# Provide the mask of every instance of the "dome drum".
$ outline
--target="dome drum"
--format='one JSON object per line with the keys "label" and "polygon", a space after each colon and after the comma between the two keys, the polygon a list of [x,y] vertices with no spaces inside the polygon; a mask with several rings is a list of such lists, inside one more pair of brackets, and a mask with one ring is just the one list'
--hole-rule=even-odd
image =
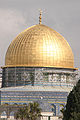
{"label": "dome drum", "polygon": [[54,86],[58,85],[59,86],[72,87],[76,84],[75,82],[76,76],[75,78],[76,74],[73,69],[66,69],[54,68],[44,67],[46,68],[40,67],[4,67],[3,70],[3,80],[2,87],[12,87],[28,85],[33,86]]}

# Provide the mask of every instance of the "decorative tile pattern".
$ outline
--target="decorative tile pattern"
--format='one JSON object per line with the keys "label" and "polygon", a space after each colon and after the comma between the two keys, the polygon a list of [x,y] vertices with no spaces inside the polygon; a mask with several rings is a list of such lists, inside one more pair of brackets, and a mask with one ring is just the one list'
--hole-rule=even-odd
{"label": "decorative tile pattern", "polygon": [[[1,104],[28,104],[29,102],[33,102],[35,101],[39,103],[42,110],[42,111],[47,112],[51,112],[51,110],[54,114],[55,115],[61,114],[60,113],[61,105],[65,105],[67,98],[68,92],[59,92],[51,91],[53,92],[45,91],[47,92],[43,91],[38,92],[40,91],[33,91],[35,92],[29,91],[21,91],[23,92],[19,91],[18,90],[17,92],[15,87],[15,91],[11,92],[13,91],[6,91],[8,90],[4,91],[1,91]],[[59,110],[58,108],[59,106]]]}
{"label": "decorative tile pattern", "polygon": [[29,67],[30,68],[26,67],[12,67],[6,68],[7,67],[3,68],[3,81],[2,85],[3,87],[20,86],[28,85],[37,86],[71,86],[73,87],[76,83],[76,72],[73,71],[73,69],[62,69],[64,70],[57,68],[43,68],[31,67],[33,68]]}

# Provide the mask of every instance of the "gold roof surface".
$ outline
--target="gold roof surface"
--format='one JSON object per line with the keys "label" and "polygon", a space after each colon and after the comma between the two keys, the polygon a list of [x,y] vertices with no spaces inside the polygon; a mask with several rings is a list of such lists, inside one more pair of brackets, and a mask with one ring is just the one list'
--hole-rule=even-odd
{"label": "gold roof surface", "polygon": [[44,25],[40,24],[36,25],[35,25],[25,30],[16,37],[11,43],[6,53],[5,62],[5,66],[8,67],[22,66],[39,67],[52,67],[69,68],[74,68],[74,59],[73,54],[71,48],[66,40],[58,33],[54,30]]}

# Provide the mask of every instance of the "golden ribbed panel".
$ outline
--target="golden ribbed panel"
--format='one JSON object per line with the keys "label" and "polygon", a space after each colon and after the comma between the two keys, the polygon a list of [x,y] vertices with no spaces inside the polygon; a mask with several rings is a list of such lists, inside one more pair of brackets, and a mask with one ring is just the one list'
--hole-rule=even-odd
{"label": "golden ribbed panel", "polygon": [[31,27],[25,30],[16,37],[11,43],[7,51],[5,59],[5,63],[6,67],[17,66],[26,66],[43,67],[53,67],[70,68],[74,68],[74,61],[73,54],[71,48],[66,40],[58,33],[52,29],[44,25],[40,24]]}

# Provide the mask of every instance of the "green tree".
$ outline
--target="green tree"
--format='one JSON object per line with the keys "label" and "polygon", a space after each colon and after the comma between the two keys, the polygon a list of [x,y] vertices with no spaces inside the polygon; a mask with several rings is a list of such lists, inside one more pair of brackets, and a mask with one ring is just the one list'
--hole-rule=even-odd
{"label": "green tree", "polygon": [[16,119],[18,119],[25,120],[23,119],[30,120],[38,120],[36,119],[40,118],[41,114],[41,108],[39,108],[39,104],[36,102],[32,103],[30,103],[24,107],[19,109],[17,113],[16,114]]}
{"label": "green tree", "polygon": [[29,103],[27,107],[26,105],[26,111],[27,115],[26,113],[26,119],[31,120],[37,120],[41,115],[41,108],[39,108],[39,104],[36,102],[32,103]]}
{"label": "green tree", "polygon": [[24,120],[26,113],[25,112],[25,108],[20,108],[16,114],[16,119]]}
{"label": "green tree", "polygon": [[76,87],[75,85],[73,89],[69,94],[67,99],[67,103],[65,109],[63,113],[63,120],[80,120],[80,79],[77,84],[76,83]]}

